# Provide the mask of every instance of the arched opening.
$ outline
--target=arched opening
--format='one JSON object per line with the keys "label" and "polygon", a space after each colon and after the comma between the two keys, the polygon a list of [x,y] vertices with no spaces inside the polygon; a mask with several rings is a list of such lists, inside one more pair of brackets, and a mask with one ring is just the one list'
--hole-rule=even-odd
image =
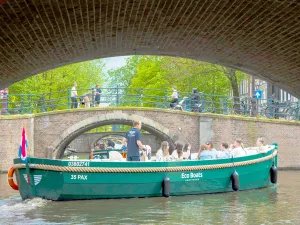
{"label": "arched opening", "polygon": [[[124,143],[122,142],[124,137],[126,133],[131,127],[126,125],[120,124],[112,124],[114,125],[109,125],[98,127],[94,129],[88,131],[80,135],[69,143],[64,151],[64,158],[68,158],[75,155],[81,159],[86,159],[90,158],[90,154],[91,150],[102,150],[113,149],[118,151],[121,150]],[[160,137],[159,137],[142,129],[141,131],[142,135],[142,143],[151,147],[153,153],[155,153],[160,147],[162,141]]]}
{"label": "arched opening", "polygon": [[92,129],[102,126],[114,124],[121,124],[131,126],[134,120],[142,121],[142,129],[156,136],[162,141],[168,141],[170,144],[170,149],[173,149],[175,140],[177,138],[176,135],[171,133],[167,128],[156,122],[148,118],[136,115],[131,115],[123,113],[112,113],[101,116],[95,116],[91,118],[79,122],[68,129],[60,135],[58,139],[53,142],[50,148],[54,150],[53,154],[53,158],[57,158],[58,159],[63,157],[65,148],[76,138],[82,134]]}

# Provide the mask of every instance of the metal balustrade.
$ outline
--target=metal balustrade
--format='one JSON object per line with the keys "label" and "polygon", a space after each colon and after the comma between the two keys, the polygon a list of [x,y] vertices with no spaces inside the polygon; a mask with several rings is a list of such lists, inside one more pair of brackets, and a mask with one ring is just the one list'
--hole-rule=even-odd
{"label": "metal balustrade", "polygon": [[[247,97],[234,97],[227,95],[212,95],[201,92],[199,93],[200,101],[196,102],[191,99],[192,92],[179,92],[180,96],[179,101],[174,106],[174,108],[170,108],[172,91],[160,89],[132,88],[124,88],[117,86],[118,87],[101,88],[102,92],[100,99],[100,107],[140,107],[163,108],[173,110],[177,110],[192,111],[198,113],[210,113],[230,115],[235,114],[246,116],[264,116],[268,118],[294,120],[299,120],[300,112],[300,101],[294,102],[287,101],[285,102],[280,102],[275,99],[258,99]],[[2,115],[27,114],[39,113],[43,112],[67,109],[72,109],[71,90],[68,90],[36,94],[29,93],[25,94],[5,94],[0,96],[0,109]],[[77,89],[78,97],[76,98],[77,102],[77,108],[85,108],[85,104],[84,97],[87,96],[90,107],[96,107],[95,96],[95,88],[90,89]]]}

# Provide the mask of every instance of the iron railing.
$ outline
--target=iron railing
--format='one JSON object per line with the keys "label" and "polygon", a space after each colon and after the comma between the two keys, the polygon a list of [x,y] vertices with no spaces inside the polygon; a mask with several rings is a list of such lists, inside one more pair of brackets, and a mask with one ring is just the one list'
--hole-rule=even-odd
{"label": "iron railing", "polygon": [[[127,106],[161,108],[169,108],[172,110],[177,110],[192,111],[201,113],[232,114],[237,114],[247,116],[263,116],[270,118],[293,120],[299,120],[300,112],[300,101],[292,102],[288,101],[284,102],[280,102],[275,99],[258,99],[247,97],[235,97],[224,95],[212,95],[200,92],[198,100],[193,100],[191,92],[179,92],[180,96],[179,101],[170,108],[170,104],[172,91],[160,89],[132,88],[122,88],[118,86],[111,88],[102,88],[102,93],[100,99],[100,103],[101,107],[111,106],[109,107]],[[5,94],[0,96],[0,109],[2,115],[23,114],[28,114],[72,108],[71,91],[70,89],[65,91],[58,91],[49,93],[33,94],[29,93],[25,94]],[[74,108],[98,107],[95,100],[95,89],[77,89],[78,97],[76,98],[77,104]]]}

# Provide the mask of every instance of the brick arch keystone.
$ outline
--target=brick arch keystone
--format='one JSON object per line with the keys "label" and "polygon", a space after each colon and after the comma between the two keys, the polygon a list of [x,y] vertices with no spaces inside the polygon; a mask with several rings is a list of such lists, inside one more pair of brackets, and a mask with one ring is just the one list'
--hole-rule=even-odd
{"label": "brick arch keystone", "polygon": [[162,140],[167,140],[170,144],[170,149],[173,149],[176,135],[172,133],[169,129],[157,122],[151,119],[135,114],[128,114],[120,112],[115,112],[102,115],[98,115],[81,121],[75,124],[60,134],[58,138],[49,146],[53,151],[52,158],[57,159],[62,158],[65,147],[73,140],[80,135],[85,132],[94,128],[101,126],[113,124],[118,124],[131,125],[134,120],[142,121],[143,126],[143,130],[147,131],[155,135]]}

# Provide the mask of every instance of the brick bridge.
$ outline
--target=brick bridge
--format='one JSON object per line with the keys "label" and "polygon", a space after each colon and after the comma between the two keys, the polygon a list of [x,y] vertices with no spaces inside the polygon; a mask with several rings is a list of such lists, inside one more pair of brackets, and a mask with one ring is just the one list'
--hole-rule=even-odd
{"label": "brick bridge", "polygon": [[299,1],[291,0],[244,0],[234,1],[208,0],[127,0],[85,1],[80,0],[56,1],[1,0],[0,5],[0,89],[14,82],[35,74],[64,65],[76,62],[112,56],[144,54],[177,56],[215,63],[244,71],[252,75],[260,77],[288,91],[300,99],[300,6]]}
{"label": "brick bridge", "polygon": [[264,136],[267,143],[278,142],[280,151],[279,162],[280,167],[300,167],[299,135],[300,131],[300,123],[296,122],[284,121],[259,118],[248,118],[237,116],[233,116],[206,114],[199,114],[184,112],[145,108],[92,108],[88,109],[66,110],[31,115],[0,116],[0,125],[2,132],[0,139],[1,146],[0,153],[0,170],[7,170],[12,163],[12,159],[17,156],[20,141],[21,129],[24,125],[27,129],[27,134],[29,141],[31,155],[38,157],[48,157],[59,158],[62,156],[64,148],[74,139],[83,133],[89,130],[99,126],[111,124],[131,124],[133,120],[141,120],[143,123],[143,129],[157,136],[162,140],[168,140],[171,144],[179,138],[192,144],[194,152],[199,149],[199,145],[207,140],[212,140],[215,144],[217,149],[221,142],[231,142],[237,137],[241,137],[247,146],[254,145],[258,136]]}

